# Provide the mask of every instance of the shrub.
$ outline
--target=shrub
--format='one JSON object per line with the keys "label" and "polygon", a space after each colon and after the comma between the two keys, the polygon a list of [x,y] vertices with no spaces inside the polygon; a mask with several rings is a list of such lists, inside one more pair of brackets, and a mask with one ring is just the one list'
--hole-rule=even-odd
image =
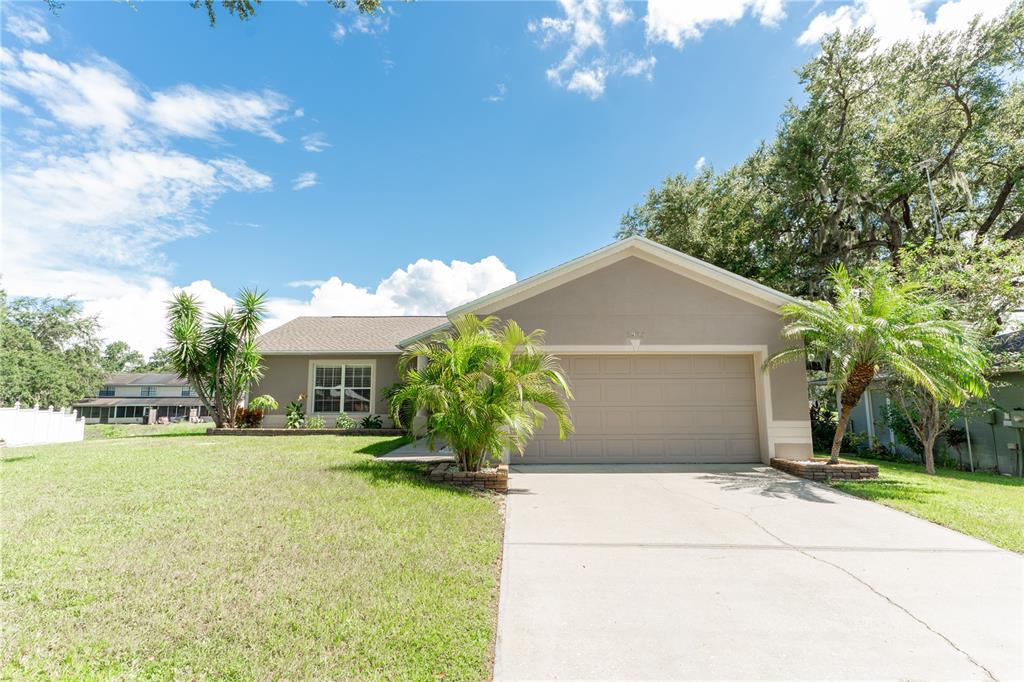
{"label": "shrub", "polygon": [[305,429],[321,429],[325,428],[325,421],[322,417],[313,415],[315,416],[309,416],[305,421]]}
{"label": "shrub", "polygon": [[813,449],[817,452],[827,452],[831,447],[835,432],[837,418],[836,413],[819,402],[815,401],[811,404],[810,415]]}
{"label": "shrub", "polygon": [[234,425],[238,428],[259,428],[262,424],[264,413],[262,409],[257,409],[247,408],[239,406],[236,410],[234,417]]}
{"label": "shrub", "polygon": [[353,429],[356,425],[355,421],[347,413],[341,413],[335,421],[334,427],[340,429]]}
{"label": "shrub", "polygon": [[286,428],[293,429],[303,428],[305,420],[303,405],[303,396],[301,395],[294,401],[290,402],[286,408]]}
{"label": "shrub", "polygon": [[892,430],[896,438],[897,442],[907,447],[922,460],[924,452],[923,447],[914,430],[912,425],[901,409],[895,404],[881,406],[881,412],[885,425]]}
{"label": "shrub", "polygon": [[376,415],[368,415],[361,420],[360,424],[362,428],[371,429],[378,429],[382,428],[382,421],[380,416]]}
{"label": "shrub", "polygon": [[279,406],[278,402],[269,393],[252,398],[249,402],[249,408],[263,411],[264,413],[270,411],[277,410]]}

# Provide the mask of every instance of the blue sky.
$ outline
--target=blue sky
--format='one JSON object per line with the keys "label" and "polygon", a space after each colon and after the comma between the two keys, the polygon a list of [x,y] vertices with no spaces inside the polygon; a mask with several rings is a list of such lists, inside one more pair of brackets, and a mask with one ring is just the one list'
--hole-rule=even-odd
{"label": "blue sky", "polygon": [[55,17],[37,3],[3,3],[3,285],[15,295],[75,295],[103,321],[108,338],[124,338],[148,352],[162,342],[162,303],[175,287],[188,287],[216,307],[243,285],[269,290],[273,325],[299,314],[439,313],[455,304],[611,242],[622,214],[667,174],[693,173],[699,161],[721,169],[740,160],[774,131],[787,100],[801,97],[794,70],[811,57],[823,31],[871,25],[888,41],[963,21],[977,10],[992,14],[1007,3],[996,0],[827,4],[759,0],[730,3],[559,3],[430,2],[387,4],[387,13],[371,19],[316,3],[267,3],[245,24],[222,12],[215,29],[185,3],[71,2]]}

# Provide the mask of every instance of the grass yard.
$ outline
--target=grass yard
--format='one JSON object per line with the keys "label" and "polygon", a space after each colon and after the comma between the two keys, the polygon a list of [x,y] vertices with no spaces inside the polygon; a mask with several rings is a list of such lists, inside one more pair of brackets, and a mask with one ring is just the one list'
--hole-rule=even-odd
{"label": "grass yard", "polygon": [[141,437],[148,436],[160,436],[164,437],[202,435],[214,425],[210,422],[195,424],[184,422],[156,425],[128,424],[90,424],[85,427],[85,440]]}
{"label": "grass yard", "polygon": [[1016,552],[1024,552],[1024,480],[990,473],[973,473],[939,469],[934,477],[926,474],[923,466],[851,457],[844,455],[842,459],[878,465],[880,479],[874,480],[831,482],[835,488],[912,514]]}
{"label": "grass yard", "polygon": [[0,678],[52,677],[67,679],[488,679],[495,627],[502,520],[496,499],[425,483],[417,466],[378,462],[372,459],[402,440],[376,437],[200,437],[139,437],[10,450],[0,464],[2,564]]}

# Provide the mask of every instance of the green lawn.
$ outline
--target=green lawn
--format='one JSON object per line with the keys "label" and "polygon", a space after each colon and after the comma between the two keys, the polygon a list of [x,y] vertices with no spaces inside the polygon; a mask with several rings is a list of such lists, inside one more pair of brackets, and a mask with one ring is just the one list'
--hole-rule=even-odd
{"label": "green lawn", "polygon": [[187,422],[180,422],[171,424],[155,425],[129,424],[90,424],[85,426],[85,436],[86,440],[101,439],[126,438],[148,436],[188,436],[205,434],[207,430],[213,427],[213,423],[204,423],[194,424]]}
{"label": "green lawn", "polygon": [[0,598],[0,679],[47,676],[68,679],[487,679],[494,636],[502,521],[497,499],[425,483],[417,466],[372,461],[402,439],[317,436],[288,438],[191,436],[125,438],[10,450],[0,464],[3,582]]}
{"label": "green lawn", "polygon": [[843,459],[878,465],[880,478],[876,480],[833,482],[835,488],[918,516],[1016,552],[1024,553],[1024,480],[990,473],[973,473],[939,469],[934,477],[926,474],[923,466],[843,456]]}

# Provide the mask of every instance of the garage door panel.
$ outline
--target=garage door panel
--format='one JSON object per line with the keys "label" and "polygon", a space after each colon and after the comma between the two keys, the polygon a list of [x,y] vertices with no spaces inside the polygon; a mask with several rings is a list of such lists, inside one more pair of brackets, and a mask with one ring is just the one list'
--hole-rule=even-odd
{"label": "garage door panel", "polygon": [[751,356],[732,355],[594,356],[563,356],[562,362],[576,398],[570,406],[576,433],[564,442],[557,439],[557,422],[550,416],[525,454],[526,463],[562,462],[595,463],[638,462],[759,462],[753,363]]}

